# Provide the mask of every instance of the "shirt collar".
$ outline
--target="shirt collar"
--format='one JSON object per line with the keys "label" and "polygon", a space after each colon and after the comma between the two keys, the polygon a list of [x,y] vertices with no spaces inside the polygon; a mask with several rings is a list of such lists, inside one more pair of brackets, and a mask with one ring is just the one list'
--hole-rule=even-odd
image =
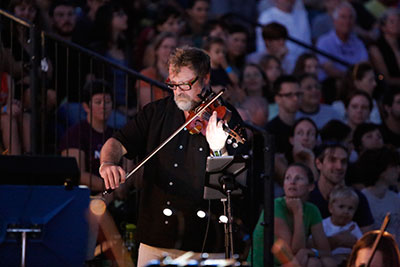
{"label": "shirt collar", "polygon": [[333,29],[332,32],[335,43],[339,45],[343,45],[347,44],[352,43],[355,38],[355,36],[354,32],[350,33],[348,40],[345,42],[344,42],[340,39],[336,33],[336,30]]}

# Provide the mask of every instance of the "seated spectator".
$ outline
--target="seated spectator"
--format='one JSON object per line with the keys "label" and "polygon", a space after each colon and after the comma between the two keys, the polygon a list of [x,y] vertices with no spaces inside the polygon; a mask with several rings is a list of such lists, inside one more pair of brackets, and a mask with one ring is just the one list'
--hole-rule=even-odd
{"label": "seated spectator", "polygon": [[223,39],[224,43],[225,42],[227,41],[228,33],[228,25],[221,19],[211,19],[213,20],[208,20],[208,21],[205,26],[205,38],[210,37],[217,37]]}
{"label": "seated spectator", "polygon": [[[343,185],[345,180],[345,176],[347,169],[349,154],[347,148],[344,144],[333,142],[328,142],[320,144],[315,150],[316,166],[320,173],[319,177],[317,180],[314,190],[310,193],[308,201],[316,205],[319,209],[323,218],[326,218],[330,216],[329,209],[329,196],[336,185]],[[372,229],[372,225],[374,220],[366,198],[362,192],[355,190],[359,198],[359,204],[353,219],[359,226],[362,232],[365,232]],[[340,236],[336,235],[329,238],[332,250],[338,247],[352,247],[357,240],[354,238],[350,238],[344,241],[339,241]]]}
{"label": "seated spectator", "polygon": [[245,92],[247,96],[256,96],[265,97],[267,100],[266,96],[270,94],[270,92],[268,92],[269,87],[268,85],[268,81],[265,75],[265,74],[259,65],[255,64],[247,64],[244,69],[241,81],[241,87]]}
{"label": "seated spectator", "polygon": [[[16,23],[12,24],[11,20],[4,20],[4,23],[2,23],[0,41],[3,51],[2,50],[3,69],[11,76],[14,87],[13,97],[13,101],[19,101],[24,110],[30,109],[31,58],[34,52],[31,50],[29,28]],[[16,16],[25,20],[35,25],[38,31],[43,30],[45,26],[43,22],[43,18],[39,8],[35,1],[31,0],[9,0],[8,11]],[[37,74],[39,82],[39,87],[43,85],[47,89],[46,81],[51,79],[53,72],[52,65],[50,61],[46,59],[46,53],[40,56],[44,59],[41,61],[42,67]],[[47,90],[48,108],[52,109],[56,106],[55,98],[55,94],[54,90]]]}
{"label": "seated spectator", "polygon": [[380,234],[380,230],[375,230],[364,234],[361,239],[359,239],[353,248],[347,265],[349,267],[367,266],[367,263],[370,262],[370,266],[384,267],[387,266],[396,267],[400,267],[400,254],[398,246],[393,236],[389,232],[384,232],[376,248],[376,251],[371,259],[372,254],[372,250],[376,240]]}
{"label": "seated spectator", "polygon": [[[23,107],[20,101],[11,99],[11,94],[9,94],[6,99],[7,101],[2,105],[1,114],[1,122],[0,131],[2,135],[2,140],[5,149],[4,153],[8,155],[19,155],[29,153],[31,149],[30,126],[31,121],[31,117],[30,113],[24,111]],[[11,87],[10,87],[12,83],[10,77],[7,73],[2,73],[1,77],[2,81],[1,89],[4,90],[10,89],[8,92],[12,91]]]}
{"label": "seated spectator", "polygon": [[286,153],[290,148],[288,141],[290,135],[291,129],[295,122],[295,116],[300,106],[301,101],[303,94],[301,90],[298,82],[296,78],[292,76],[287,76],[285,75],[280,77],[275,81],[274,85],[274,89],[275,101],[279,106],[279,110],[278,114],[275,118],[267,123],[266,130],[275,136],[275,144],[277,153]]}
{"label": "seated spectator", "polygon": [[325,124],[331,120],[336,119],[340,119],[339,113],[329,105],[320,103],[321,99],[321,86],[317,78],[314,74],[310,74],[306,73],[299,77],[300,87],[303,93],[303,96],[299,111],[296,114],[296,118],[307,117],[311,119],[315,122],[320,130]]}
{"label": "seated spectator", "polygon": [[[371,65],[367,62],[361,62],[351,67],[347,72],[343,80],[342,85],[338,91],[338,98],[340,99],[331,104],[340,115],[342,120],[346,120],[346,111],[345,106],[343,102],[345,102],[347,97],[352,94],[356,90],[360,90],[366,92],[372,99],[375,94],[376,85],[375,74],[374,70]],[[381,124],[381,119],[378,105],[376,100],[373,98],[373,107],[369,116],[368,121],[378,124]]]}
{"label": "seated spectator", "polygon": [[[325,234],[329,237],[334,235],[338,233],[345,235],[347,230],[348,235],[354,236],[357,240],[361,238],[362,234],[361,231],[356,222],[353,221],[353,217],[358,205],[359,199],[357,194],[349,187],[343,186],[339,186],[330,193],[329,202],[329,210],[332,216],[325,218],[322,222]],[[338,247],[332,251],[332,255],[339,266],[345,266],[347,259],[351,252],[351,248],[345,247]]]}
{"label": "seated spectator", "polygon": [[59,148],[62,156],[76,157],[81,173],[81,184],[86,185],[90,188],[92,192],[101,192],[104,188],[104,183],[99,174],[100,160],[100,151],[102,146],[107,139],[111,137],[113,133],[113,129],[107,126],[107,119],[110,117],[112,109],[112,98],[111,90],[108,85],[101,81],[94,81],[85,85],[84,90],[84,97],[82,105],[87,114],[86,119],[75,125],[70,127],[60,142]]}
{"label": "seated spectator", "polygon": [[[96,13],[95,26],[98,39],[96,43],[91,44],[91,48],[101,55],[113,62],[126,67],[131,67],[133,58],[130,41],[126,35],[128,27],[128,17],[122,5],[115,1],[111,1],[100,7]],[[115,90],[115,97],[114,101],[116,108],[124,114],[131,115],[134,113],[133,103],[126,102],[130,99],[128,93],[129,91],[125,72],[119,69],[112,67],[106,67],[105,76],[106,81],[113,85],[113,89]],[[96,68],[96,78],[104,78],[104,67],[100,67],[101,65]]]}
{"label": "seated spectator", "polygon": [[[154,50],[155,60],[151,66],[141,71],[140,73],[145,76],[152,79],[163,83],[168,77],[168,60],[171,53],[176,47],[178,41],[176,36],[172,33],[167,32],[163,32],[156,37],[152,46]],[[151,102],[165,97],[171,94],[169,91],[165,91],[142,80],[140,80],[138,85],[139,95],[139,104],[140,108]]]}
{"label": "seated spectator", "polygon": [[[12,80],[10,75],[6,72],[2,70],[2,66],[0,64],[0,106],[1,110],[0,115],[1,122],[0,127],[2,149],[1,153],[7,155],[19,155],[24,153],[30,151],[30,115],[27,113],[22,111],[21,103],[20,101],[11,99],[12,85]],[[2,53],[0,48],[0,61],[2,58]]]}
{"label": "seated spectator", "polygon": [[298,57],[293,73],[296,77],[300,77],[302,75],[306,73],[308,74],[312,74],[318,76],[319,68],[319,64],[317,56],[315,54],[307,53],[303,53]]}
{"label": "seated spectator", "polygon": [[[346,171],[347,169],[348,154],[347,149],[343,144],[332,142],[324,143],[316,148],[316,166],[320,172],[320,175],[314,189],[309,196],[309,201],[317,206],[319,209],[323,218],[326,218],[330,216],[329,207],[329,197],[333,189],[338,185],[343,185]],[[356,190],[355,191],[359,199],[359,204],[354,215],[353,219],[358,225],[362,231],[369,231],[372,227],[374,220],[366,198],[360,191]],[[356,243],[357,238],[352,235],[349,235],[349,230],[343,230],[329,237],[328,238],[331,249],[333,250],[339,247],[351,248]]]}
{"label": "seated spectator", "polygon": [[[257,51],[247,56],[247,61],[253,63],[261,63],[261,59],[267,55],[275,57],[278,61],[280,66],[283,65],[283,68],[287,74],[291,73],[287,71],[287,64],[286,56],[288,52],[288,49],[285,42],[288,36],[287,29],[282,25],[276,22],[272,22],[262,27],[262,35],[266,49],[262,51],[257,52]],[[282,67],[281,70],[282,73]]]}
{"label": "seated spectator", "polygon": [[221,85],[225,87],[229,85],[238,86],[239,82],[239,78],[233,70],[231,66],[229,66],[227,60],[226,55],[227,57],[226,51],[225,42],[222,38],[218,37],[208,37],[204,42],[203,49],[207,52],[210,57],[211,71],[211,75],[210,79],[211,85]]}
{"label": "seated spectator", "polygon": [[384,145],[382,134],[379,125],[371,123],[363,123],[359,125],[358,125],[353,135],[353,144],[354,148],[358,154],[359,155],[360,155],[365,151],[371,149],[375,149],[382,148]]}
{"label": "seated spectator", "polygon": [[[248,96],[240,106],[240,108],[244,110],[244,112],[246,112],[248,119],[253,125],[263,128],[265,127],[268,121],[268,103],[266,99],[260,96]],[[241,117],[245,120],[245,118]]]}
{"label": "seated spectator", "polygon": [[[146,51],[146,48],[152,43],[154,38],[158,35],[163,32],[167,32],[175,34],[178,38],[182,34],[183,28],[183,20],[182,15],[178,9],[173,6],[169,5],[159,5],[155,17],[154,25],[151,27],[145,27],[139,34],[136,41],[135,52],[135,63],[136,69],[140,69],[153,66],[154,60],[154,56],[150,51]],[[153,48],[149,49],[152,50]]]}
{"label": "seated spectator", "polygon": [[397,242],[400,242],[400,198],[398,194],[390,190],[389,187],[396,187],[400,172],[400,158],[398,152],[393,149],[385,147],[376,149],[368,150],[361,154],[357,164],[357,169],[363,179],[362,180],[366,187],[362,191],[368,200],[374,219],[373,229],[379,229],[387,212],[391,212],[391,219],[386,230],[395,236]]}
{"label": "seated spectator", "polygon": [[[260,66],[263,70],[266,76],[270,89],[269,89],[272,93],[272,86],[276,80],[276,79],[282,75],[282,71],[281,64],[280,60],[276,57],[272,55],[264,55],[260,60],[259,66],[260,64]],[[273,98],[273,94],[269,96],[269,97]]]}
{"label": "seated spectator", "polygon": [[239,78],[241,75],[246,62],[245,60],[247,49],[247,45],[248,37],[249,33],[246,27],[240,24],[232,24],[228,29],[228,35],[226,43],[227,55],[228,64],[236,74]]}
{"label": "seated spectator", "polygon": [[399,149],[400,147],[400,89],[396,88],[390,88],[384,95],[382,100],[383,110],[383,121],[381,130],[385,144],[390,144]]}
{"label": "seated spectator", "polygon": [[275,117],[278,113],[278,106],[275,102],[273,90],[273,85],[278,77],[282,75],[281,61],[280,63],[279,59],[272,55],[266,55],[261,58],[259,65],[264,70],[268,83],[268,87],[269,87],[267,92],[269,92],[266,97],[269,103],[269,120],[270,120]]}
{"label": "seated spectator", "polygon": [[347,147],[352,140],[351,129],[348,125],[341,121],[337,120],[331,120],[321,129],[320,130],[320,134],[322,143],[331,142],[343,143]]}
{"label": "seated spectator", "polygon": [[369,49],[371,60],[376,70],[379,70],[379,73],[382,74],[386,82],[390,85],[400,85],[400,58],[397,56],[400,52],[399,40],[400,36],[400,14],[398,9],[388,9],[383,15],[380,19],[380,34],[378,39],[375,44],[371,45]]}
{"label": "seated spectator", "polygon": [[353,132],[358,125],[367,121],[369,117],[373,105],[372,98],[365,92],[360,90],[356,90],[348,97],[345,103],[346,111],[346,120],[347,124],[351,127]]}
{"label": "seated spectator", "polygon": [[210,83],[211,87],[214,92],[219,92],[222,88],[227,89],[222,96],[224,100],[229,102],[234,105],[238,105],[245,97],[245,92],[239,86],[239,78],[232,68],[227,62],[226,48],[224,40],[218,37],[210,37],[205,39],[203,49],[207,52],[210,57],[211,70],[210,73]]}
{"label": "seated spectator", "polygon": [[378,24],[377,20],[365,7],[363,1],[353,0],[349,1],[355,10],[357,15],[356,22],[355,30],[357,34],[364,42],[368,44],[376,40],[378,36]]}
{"label": "seated spectator", "polygon": [[[379,125],[374,124],[370,123],[361,123],[356,129],[353,135],[352,145],[353,151],[356,155],[357,160],[361,154],[366,151],[376,149],[381,149],[384,145],[382,135]],[[346,177],[346,184],[350,185],[360,190],[365,188],[364,178],[365,179],[364,175],[358,171],[359,167],[359,161],[355,161],[349,166],[349,170]]]}
{"label": "seated spectator", "polygon": [[[347,2],[342,2],[335,10],[333,14],[334,24],[334,29],[320,37],[317,41],[316,45],[318,49],[333,55],[342,60],[350,64],[354,64],[368,60],[368,54],[364,44],[362,42],[354,33],[353,29],[355,22],[355,12],[352,6]],[[331,61],[331,60],[323,56],[318,56],[321,66],[323,70],[320,74],[320,80],[324,80],[328,77],[338,78],[343,77],[347,67],[339,63]]]}
{"label": "seated spectator", "polygon": [[313,150],[317,144],[318,140],[318,129],[315,124],[311,119],[307,118],[299,118],[295,123],[292,129],[291,135],[289,141],[292,147],[291,154],[287,154],[287,158],[289,162],[289,164],[293,162],[300,162],[308,166],[313,171],[316,181],[317,175],[314,163],[315,159]]}
{"label": "seated spectator", "polygon": [[290,138],[289,136],[290,150],[284,154],[277,155],[275,158],[275,172],[277,176],[279,182],[283,181],[284,173],[286,170],[288,165],[299,162],[306,165],[313,171],[315,181],[318,176],[318,173],[315,167],[315,158],[313,150],[317,143],[318,134],[318,130],[316,125],[311,119],[307,118],[299,118],[295,123],[292,128]]}
{"label": "seated spectator", "polygon": [[[1,27],[2,29],[0,39],[0,56],[1,64],[0,69],[1,87],[1,126],[2,138],[5,148],[6,154],[18,155],[31,152],[30,128],[31,114],[30,115],[31,103],[31,62],[32,54],[29,36],[29,28],[18,24],[10,22],[12,20],[4,20]],[[31,23],[36,25],[38,30],[42,30],[43,24],[41,13],[35,1],[31,0],[11,0],[8,5],[8,10],[14,15]],[[47,88],[45,82],[52,77],[52,66],[49,60],[42,59],[42,68],[37,74],[39,83],[38,88]],[[55,90],[46,89],[47,97],[48,110],[54,109],[56,104],[55,97]],[[46,80],[40,79],[43,76]]]}
{"label": "seated spectator", "polygon": [[76,22],[76,27],[74,33],[74,40],[80,45],[81,45],[87,48],[94,39],[93,33],[94,31],[94,24],[95,18],[98,8],[105,4],[106,0],[86,0],[86,7],[82,13],[79,17]]}
{"label": "seated spectator", "polygon": [[[260,13],[258,21],[262,26],[272,22],[276,22],[282,25],[287,29],[289,36],[308,44],[311,44],[311,33],[309,21],[307,16],[307,12],[304,6],[300,7],[295,7],[296,1],[290,0],[278,0],[280,1],[275,1],[274,6]],[[287,56],[287,65],[284,64],[284,69],[288,75],[292,72],[296,61],[299,55],[301,55],[305,50],[304,48],[292,42],[287,42],[288,53]],[[260,28],[256,28],[256,42],[257,52],[262,52],[266,50],[265,44],[262,36],[262,32]],[[298,4],[303,5],[302,1],[298,1]]]}
{"label": "seated spectator", "polygon": [[317,40],[321,35],[325,34],[330,31],[334,28],[333,17],[332,19],[333,13],[336,8],[341,2],[341,0],[325,0],[324,3],[325,11],[315,16],[312,21],[311,26],[311,32],[312,38],[313,40]]}
{"label": "seated spectator", "polygon": [[186,2],[189,4],[186,8],[186,15],[187,27],[183,35],[191,41],[191,45],[200,48],[202,47],[202,42],[205,32],[205,26],[208,19],[210,0],[191,0]]}
{"label": "seated spectator", "polygon": [[[89,57],[75,49],[70,49],[69,47],[61,45],[55,40],[48,38],[46,41],[46,48],[50,59],[54,64],[54,74],[52,82],[53,88],[57,89],[57,101],[58,107],[57,114],[57,127],[60,132],[58,136],[60,137],[64,134],[65,129],[75,124],[85,117],[82,113],[81,103],[81,94],[80,90],[87,79],[91,76],[89,64]],[[51,20],[52,32],[62,39],[71,42],[76,42],[74,33],[76,29],[77,16],[74,2],[70,0],[58,0],[52,2],[48,11]]]}
{"label": "seated spectator", "polygon": [[75,8],[75,3],[70,0],[57,0],[52,2],[48,11],[49,12],[49,16],[51,20],[52,31],[57,35],[62,38],[69,41],[75,41],[75,36],[73,36],[76,28],[77,18],[77,14]]}
{"label": "seated spectator", "polygon": [[[306,201],[309,193],[314,188],[314,179],[312,171],[306,166],[300,163],[295,163],[289,166],[285,174],[284,185],[285,197],[275,198],[274,205],[274,233],[275,239],[282,239],[288,246],[292,254],[297,256],[301,254],[303,258],[297,260],[303,264],[300,266],[322,266],[313,264],[324,264],[324,266],[335,266],[331,257],[330,249],[328,241],[322,227],[322,220],[321,215],[316,206]],[[253,234],[253,259],[252,266],[263,266],[264,230],[262,223],[264,220],[264,212],[262,212]],[[307,238],[311,235],[315,245],[314,250],[307,246]],[[275,265],[284,264],[284,262],[279,262],[275,257]],[[304,249],[308,253],[303,253]]]}

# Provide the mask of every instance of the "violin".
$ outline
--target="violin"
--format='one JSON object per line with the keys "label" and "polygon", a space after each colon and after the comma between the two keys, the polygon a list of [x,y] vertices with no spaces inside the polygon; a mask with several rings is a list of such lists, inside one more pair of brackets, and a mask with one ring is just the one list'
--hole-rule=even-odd
{"label": "violin", "polygon": [[[229,136],[227,143],[232,145],[235,149],[239,143],[243,144],[246,140],[239,134],[237,132],[240,126],[236,126],[235,129],[231,129],[227,123],[231,120],[232,113],[227,107],[222,105],[220,98],[215,100],[216,93],[212,92],[206,97],[203,97],[203,101],[199,105],[193,109],[189,111],[189,116],[187,117],[187,121],[192,120],[185,128],[192,134],[197,134],[202,133],[205,137],[208,122],[214,111],[218,112],[217,113],[217,117],[218,121],[224,120],[223,129]],[[203,108],[205,111],[200,112]]]}
{"label": "violin", "polygon": [[[127,174],[125,178],[127,179],[138,170],[151,158],[171,140],[182,130],[185,128],[192,133],[198,133],[203,132],[204,136],[207,127],[208,121],[214,111],[217,111],[218,116],[219,120],[230,120],[231,112],[225,107],[220,103],[219,97],[224,93],[224,89],[217,93],[218,94],[212,93],[207,97],[203,98],[202,102],[199,106],[195,108],[184,124],[181,126],[162,143],[149,154],[132,170]],[[238,146],[237,142],[244,143],[245,139],[243,138],[233,130],[229,128],[226,124],[223,128],[230,136],[227,141],[228,144],[232,144],[233,148]],[[104,196],[114,191],[115,190],[110,188],[103,192],[103,196]],[[233,143],[232,138],[235,139],[235,143]],[[219,104],[214,104],[217,100]],[[195,123],[192,121],[198,121]]]}

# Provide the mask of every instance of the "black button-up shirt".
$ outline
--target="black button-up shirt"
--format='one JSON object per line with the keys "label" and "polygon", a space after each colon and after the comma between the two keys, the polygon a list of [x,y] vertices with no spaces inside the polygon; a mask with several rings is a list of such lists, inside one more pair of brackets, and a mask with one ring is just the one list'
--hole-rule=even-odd
{"label": "black button-up shirt", "polygon": [[[144,184],[141,194],[139,213],[137,239],[141,242],[153,246],[164,248],[175,248],[184,250],[200,252],[206,232],[207,218],[201,218],[196,215],[199,210],[208,211],[209,201],[203,200],[204,180],[205,176],[206,160],[210,153],[209,146],[204,136],[200,134],[191,135],[186,129],[179,133],[144,165]],[[149,104],[140,112],[122,129],[113,136],[121,142],[128,152],[126,157],[131,158],[138,156],[143,158],[156,148],[184,123],[185,119],[183,111],[179,110],[172,96]],[[205,251],[210,252],[221,252],[224,237],[222,225],[218,224],[218,217],[221,214],[213,214]],[[220,211],[222,205],[219,201],[211,201],[212,212],[216,206]],[[235,149],[228,147],[231,153],[239,152],[245,146],[241,145]],[[172,216],[167,216],[162,213],[166,207],[173,211]],[[233,115],[237,120],[241,120],[235,111]]]}

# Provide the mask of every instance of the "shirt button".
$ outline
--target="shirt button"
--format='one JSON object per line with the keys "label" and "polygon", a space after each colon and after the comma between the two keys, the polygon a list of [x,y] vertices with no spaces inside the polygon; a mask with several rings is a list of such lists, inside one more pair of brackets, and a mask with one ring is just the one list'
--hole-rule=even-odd
{"label": "shirt button", "polygon": [[178,165],[177,163],[174,163],[174,166],[175,168],[179,166]]}
{"label": "shirt button", "polygon": [[169,185],[172,186],[173,184],[173,182],[169,182]]}
{"label": "shirt button", "polygon": [[200,152],[204,150],[203,149],[201,146],[199,149]]}
{"label": "shirt button", "polygon": [[168,221],[165,221],[165,224],[168,224]]}
{"label": "shirt button", "polygon": [[170,201],[167,201],[166,204],[169,205],[170,205]]}
{"label": "shirt button", "polygon": [[179,145],[179,149],[183,150],[181,149],[183,149],[183,145]]}

